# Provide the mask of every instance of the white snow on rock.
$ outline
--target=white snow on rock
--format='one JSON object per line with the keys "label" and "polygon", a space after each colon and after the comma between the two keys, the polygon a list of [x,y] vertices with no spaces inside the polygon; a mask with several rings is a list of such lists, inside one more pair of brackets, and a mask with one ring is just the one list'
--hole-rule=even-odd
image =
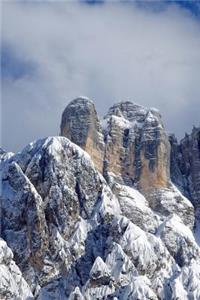
{"label": "white snow on rock", "polygon": [[[200,299],[200,263],[199,259],[198,261],[192,259],[189,266],[184,266],[181,271],[179,276],[175,279],[175,281],[171,283],[171,287],[173,292],[173,299],[192,299],[196,300]],[[180,298],[175,298],[175,297],[179,297]]]}
{"label": "white snow on rock", "polygon": [[101,199],[97,204],[94,211],[93,219],[98,221],[98,220],[106,217],[107,216],[116,215],[114,216],[119,215],[121,214],[121,210],[119,202],[117,198],[106,185],[105,187],[104,185],[102,194]]}
{"label": "white snow on rock", "polygon": [[77,258],[84,254],[85,248],[85,243],[87,236],[88,232],[92,229],[91,224],[82,218],[80,216],[80,220],[77,223],[75,229],[75,230],[69,241],[69,243],[71,247],[73,250],[74,254],[76,257]]}
{"label": "white snow on rock", "polygon": [[107,266],[104,262],[101,257],[97,257],[94,263],[90,272],[90,278],[94,279],[95,280],[105,276],[105,277],[110,276],[110,271]]}
{"label": "white snow on rock", "polygon": [[119,299],[126,300],[158,300],[158,298],[151,288],[151,283],[146,276],[139,276],[134,278],[131,284],[125,288],[122,294],[122,295],[119,296]]}
{"label": "white snow on rock", "polygon": [[187,198],[183,196],[179,190],[177,189],[175,185],[171,184],[170,183],[170,188],[162,188],[152,193],[150,203],[151,208],[156,212],[166,217],[173,213],[179,216],[185,225],[189,226],[192,230],[194,226],[194,208],[192,204]]}
{"label": "white snow on rock", "polygon": [[[136,225],[131,222],[127,219],[123,218],[124,219],[119,220],[118,226],[124,226],[124,222],[126,227],[125,231],[119,241],[122,248],[126,253],[129,253],[129,255],[133,260],[137,266],[137,269],[141,272],[145,272],[146,274],[153,275],[155,271],[160,263],[160,257],[164,258],[162,259],[168,258],[169,260],[168,264],[173,263],[170,261],[170,257],[163,244],[157,237],[149,233],[146,233],[142,230]],[[151,266],[151,268],[148,267]]]}
{"label": "white snow on rock", "polygon": [[82,294],[79,288],[80,287],[76,287],[74,291],[70,294],[69,299],[70,300],[85,300],[85,299]]}
{"label": "white snow on rock", "polygon": [[0,299],[3,300],[19,299],[22,300],[29,300],[33,299],[33,296],[29,287],[22,275],[21,272],[13,260],[13,254],[12,252],[3,239],[0,239]]}
{"label": "white snow on rock", "polygon": [[171,216],[165,221],[161,225],[158,229],[158,231],[157,235],[161,237],[162,240],[171,254],[176,260],[179,266],[183,267],[185,265],[189,265],[192,259],[196,259],[199,260],[200,258],[200,250],[190,229],[186,226],[184,224],[180,218],[176,215],[174,214]]}
{"label": "white snow on rock", "polygon": [[120,206],[123,214],[142,229],[146,231],[153,232],[155,232],[160,222],[159,220],[159,216],[152,211],[147,200],[145,198],[140,192],[135,189],[125,185],[122,185],[118,183],[117,183],[115,184],[114,184],[112,189],[113,191],[116,195],[119,200]]}
{"label": "white snow on rock", "polygon": [[[7,246],[4,240],[0,241],[0,299],[10,300],[15,299],[25,300],[32,299],[31,287],[35,300],[94,300],[99,299],[114,300],[171,300],[200,300],[200,251],[192,230],[194,221],[193,208],[192,204],[173,186],[168,189],[162,189],[150,201],[134,188],[121,183],[116,182],[113,176],[110,188],[101,174],[96,170],[90,156],[84,151],[64,137],[51,137],[31,143],[21,152],[15,155],[8,155],[1,163],[2,173],[2,231],[12,251]],[[13,260],[12,250],[17,263],[18,268]],[[118,122],[121,116],[114,116]]]}
{"label": "white snow on rock", "polygon": [[122,248],[118,243],[114,243],[114,244],[111,251],[108,255],[106,259],[106,263],[107,265],[111,271],[111,275],[115,278],[116,282],[120,283],[121,286],[124,286],[132,282],[132,278],[138,274],[137,270],[128,255],[124,252]]}

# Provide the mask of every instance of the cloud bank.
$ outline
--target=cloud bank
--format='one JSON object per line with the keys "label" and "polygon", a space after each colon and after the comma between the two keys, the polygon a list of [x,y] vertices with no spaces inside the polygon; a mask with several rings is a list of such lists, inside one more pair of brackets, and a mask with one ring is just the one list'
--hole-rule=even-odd
{"label": "cloud bank", "polygon": [[130,100],[149,107],[157,107],[163,116],[164,122],[168,131],[175,132],[178,137],[183,136],[185,131],[191,131],[192,125],[199,125],[200,83],[200,21],[185,10],[176,5],[172,5],[160,11],[142,8],[132,3],[108,3],[91,5],[83,3],[61,2],[8,2],[2,4],[2,64],[3,68],[2,91],[2,139],[3,147],[7,150],[17,151],[31,141],[40,137],[59,134],[60,117],[63,110],[69,101],[79,95],[85,95],[93,99],[100,115],[104,114],[110,105],[121,100]]}

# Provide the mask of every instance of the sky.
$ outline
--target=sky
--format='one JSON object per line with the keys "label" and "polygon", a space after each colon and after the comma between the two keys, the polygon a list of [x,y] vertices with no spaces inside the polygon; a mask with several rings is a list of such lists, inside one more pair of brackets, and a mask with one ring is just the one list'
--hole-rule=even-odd
{"label": "sky", "polygon": [[148,107],[155,107],[160,110],[167,131],[175,133],[179,139],[184,136],[185,132],[191,133],[193,125],[200,126],[200,1],[110,1],[79,0],[73,1],[2,1],[1,45],[1,146],[6,150],[15,152],[20,150],[33,140],[47,136],[58,135],[62,111],[71,100],[81,95],[86,96],[94,100],[98,114],[102,117],[107,111],[110,106],[117,102],[129,100]]}

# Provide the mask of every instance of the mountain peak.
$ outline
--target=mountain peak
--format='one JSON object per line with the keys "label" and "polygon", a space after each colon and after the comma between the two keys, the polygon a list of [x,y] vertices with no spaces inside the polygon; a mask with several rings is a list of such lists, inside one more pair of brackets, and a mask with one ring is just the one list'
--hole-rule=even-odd
{"label": "mountain peak", "polygon": [[71,101],[70,102],[68,105],[82,105],[80,104],[85,105],[90,104],[94,104],[93,99],[92,101],[89,97],[83,96],[79,96],[77,97]]}
{"label": "mountain peak", "polygon": [[134,103],[130,101],[122,101],[120,102],[115,104],[111,107],[110,107],[106,116],[104,117],[107,118],[112,115],[121,116],[128,120],[129,121],[135,121],[133,120],[139,121],[144,120],[144,117],[148,110],[148,109],[138,104]]}
{"label": "mountain peak", "polygon": [[[178,143],[173,136],[167,137],[159,112],[155,109],[148,109],[128,101],[113,105],[107,114],[102,129],[93,101],[84,97],[80,97],[70,102],[63,113],[61,123],[61,137],[49,137],[34,141],[17,154],[10,153],[0,150],[1,190],[1,235],[6,243],[0,238],[0,298],[7,300],[18,298],[43,300],[50,299],[74,300],[113,299],[125,300],[136,299],[185,299],[191,298],[200,299],[200,290],[199,205],[200,135],[197,129],[193,130],[192,134]],[[191,201],[184,196],[187,189]],[[171,175],[180,191],[171,181]],[[194,227],[195,217],[197,231]],[[171,158],[171,174],[169,168]]]}
{"label": "mountain peak", "polygon": [[74,143],[81,147],[88,152],[91,156],[98,170],[102,172],[103,162],[103,151],[104,145],[101,125],[96,111],[94,103],[89,99],[84,97],[79,97],[68,104],[63,113],[61,122],[60,131],[60,135],[67,137]]}
{"label": "mountain peak", "polygon": [[[93,102],[80,99],[71,101],[64,111],[62,116],[61,127],[61,135],[65,136],[81,147],[90,154],[96,166],[103,174],[107,178],[114,176],[122,182],[124,181],[129,184],[134,184],[143,191],[159,187],[167,187],[169,182],[169,145],[168,138],[164,130],[160,115],[158,111],[154,109],[149,109],[129,101],[124,101],[114,104],[108,111],[103,121],[104,125],[102,128]],[[140,149],[137,145],[140,139]]]}

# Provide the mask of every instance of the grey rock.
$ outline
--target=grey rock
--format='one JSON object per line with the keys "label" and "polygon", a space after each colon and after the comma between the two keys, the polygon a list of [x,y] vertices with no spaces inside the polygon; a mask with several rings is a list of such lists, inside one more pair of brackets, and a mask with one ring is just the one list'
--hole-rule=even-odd
{"label": "grey rock", "polygon": [[[200,293],[200,248],[193,234],[194,214],[193,204],[171,183],[169,171],[169,157],[170,151],[169,142],[158,111],[154,109],[148,109],[130,102],[117,103],[110,109],[101,126],[93,104],[89,99],[80,98],[71,102],[64,112],[61,127],[61,134],[67,135],[76,145],[65,137],[51,137],[33,142],[16,155],[0,151],[0,165],[2,189],[1,196],[1,234],[13,252],[13,258],[10,250],[2,251],[0,242],[0,282],[6,273],[7,278],[4,290],[0,290],[0,299],[22,299],[26,295],[38,300],[92,300],[169,299],[198,300]],[[171,159],[174,163],[174,173],[178,174],[177,182],[184,193],[192,185],[191,192],[198,190],[198,180],[191,184],[191,176],[187,177],[177,162],[177,156],[181,148],[172,136],[170,141],[172,145]],[[194,151],[194,167],[187,164],[187,170],[198,175],[198,170],[195,166],[198,160],[197,151],[198,138],[191,149],[186,151],[184,145],[184,153]],[[20,270],[18,277],[9,267],[15,261]]]}
{"label": "grey rock", "polygon": [[[99,169],[99,165],[93,155],[96,150],[95,146],[86,147],[81,143],[76,143],[88,152],[93,160],[95,165],[100,171],[103,170],[103,175],[112,189],[112,190],[120,200],[121,209],[124,214],[131,219],[131,214],[138,225],[144,228],[146,223],[149,230],[155,230],[155,226],[150,228],[152,217],[148,220],[149,212],[145,220],[142,210],[137,209],[137,214],[133,214],[136,207],[131,208],[132,204],[129,198],[121,197],[116,188],[116,183],[136,188],[145,196],[148,201],[150,208],[157,212],[167,216],[176,210],[178,215],[192,228],[194,225],[194,208],[181,193],[177,193],[171,182],[170,174],[170,143],[162,122],[160,113],[155,109],[151,108],[149,109],[129,101],[114,104],[109,110],[102,122],[104,141],[102,167]],[[79,133],[82,132],[85,141],[89,138],[93,138],[87,131],[88,125],[85,128],[80,126],[80,117],[82,124],[93,124],[98,120],[93,102],[88,99],[79,98],[72,101],[66,108],[63,114],[61,123],[66,125],[67,130],[62,130],[62,134],[66,136],[74,142],[78,140]],[[89,125],[89,127],[95,128],[94,145],[102,143],[102,130],[100,130],[101,134],[99,136],[99,126]],[[171,161],[176,154],[175,147],[172,147],[172,150]],[[179,170],[172,161],[171,165],[178,170]],[[93,122],[89,119],[92,115]],[[172,195],[169,197],[170,191]],[[99,142],[96,141],[99,137]],[[61,128],[65,127],[61,125]],[[167,199],[167,205],[165,200]]]}
{"label": "grey rock", "polygon": [[73,142],[81,147],[88,152],[91,156],[98,170],[102,172],[103,164],[104,143],[103,139],[102,130],[97,114],[94,104],[90,99],[83,97],[79,97],[68,104],[63,113],[60,128],[60,135],[69,138]]}
{"label": "grey rock", "polygon": [[0,299],[3,300],[19,300],[17,299],[24,300],[33,300],[33,296],[30,288],[27,283],[24,279],[20,270],[15,263],[13,259],[13,254],[10,248],[9,248],[4,240],[0,238]]}
{"label": "grey rock", "polygon": [[178,144],[175,138],[170,138],[171,146],[171,176],[172,180],[186,196],[191,200],[195,207],[198,212],[197,215],[199,215],[200,209],[200,128],[196,128],[194,127],[190,135],[186,134],[184,138]]}
{"label": "grey rock", "polygon": [[[112,209],[112,213],[116,213],[114,207],[118,203],[102,176],[97,172],[92,163],[89,156],[85,152],[65,138],[61,137],[49,138],[32,143],[21,152],[13,156],[2,162],[2,184],[1,207],[2,208],[1,233],[14,253],[14,258],[23,273],[24,277],[30,285],[33,291],[36,295],[40,287],[44,285],[65,273],[70,269],[78,253],[75,253],[74,243],[77,238],[73,238],[75,232],[76,226],[80,220],[86,220],[94,219],[94,224],[99,221]],[[74,241],[69,243],[71,237]],[[87,230],[85,234],[87,237]]]}

